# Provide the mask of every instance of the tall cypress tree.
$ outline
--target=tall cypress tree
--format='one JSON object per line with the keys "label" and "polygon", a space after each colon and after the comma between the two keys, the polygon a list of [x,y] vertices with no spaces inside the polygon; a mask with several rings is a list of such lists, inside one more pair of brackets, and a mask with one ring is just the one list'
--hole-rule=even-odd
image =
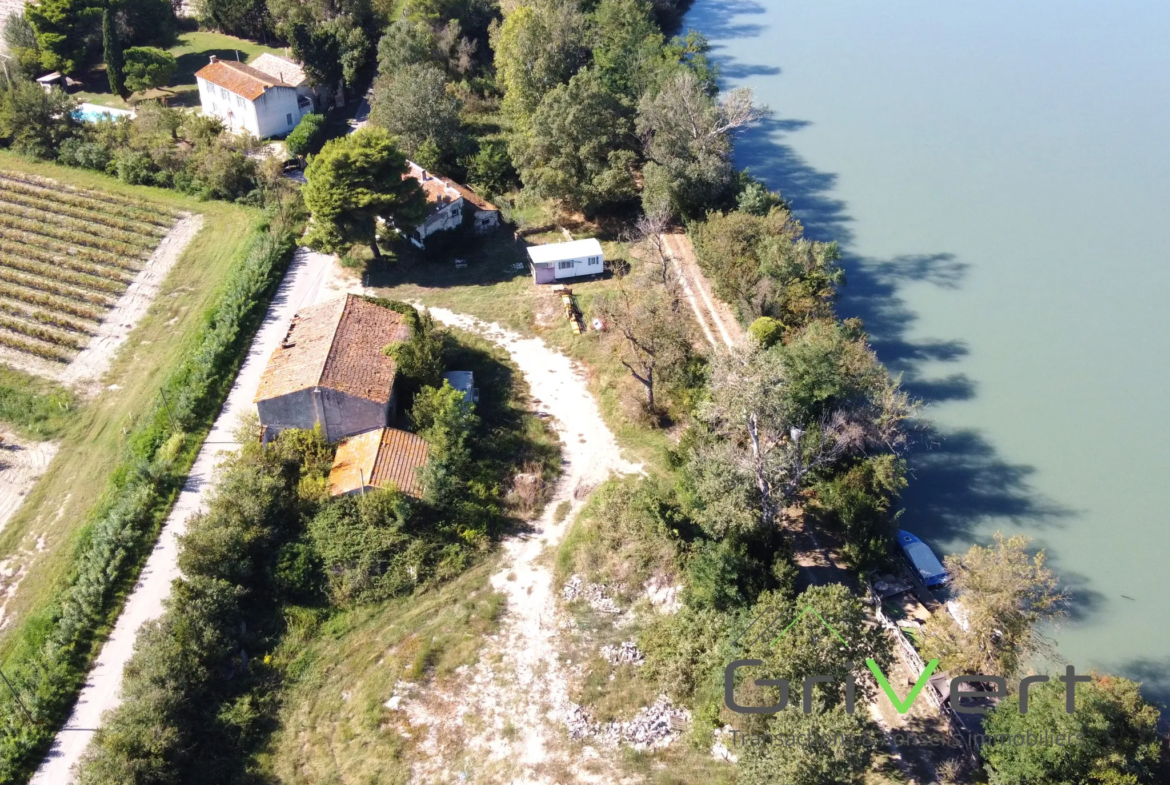
{"label": "tall cypress tree", "polygon": [[125,89],[123,68],[124,64],[122,48],[117,34],[116,23],[112,9],[107,6],[102,13],[102,24],[104,55],[109,83],[111,91],[125,99],[129,94]]}

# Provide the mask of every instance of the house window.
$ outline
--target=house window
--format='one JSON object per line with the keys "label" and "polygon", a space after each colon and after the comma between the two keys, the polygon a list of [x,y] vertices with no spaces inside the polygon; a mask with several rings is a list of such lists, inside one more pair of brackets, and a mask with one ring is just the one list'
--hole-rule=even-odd
{"label": "house window", "polygon": [[213,114],[218,112],[217,104],[213,101],[211,104],[211,109]]}
{"label": "house window", "polygon": [[575,265],[575,260],[570,260],[568,261],[559,261],[557,265],[558,269],[563,270],[572,269]]}
{"label": "house window", "polygon": [[293,116],[290,112],[286,114],[286,119],[287,125],[292,126],[293,124]]}
{"label": "house window", "polygon": [[240,108],[244,106],[244,100],[242,96],[237,96],[237,104]]}
{"label": "house window", "polygon": [[596,265],[600,263],[600,257],[590,257],[588,261],[588,265]]}
{"label": "house window", "polygon": [[221,87],[220,89],[221,97],[226,100],[228,99],[228,92],[225,88]]}

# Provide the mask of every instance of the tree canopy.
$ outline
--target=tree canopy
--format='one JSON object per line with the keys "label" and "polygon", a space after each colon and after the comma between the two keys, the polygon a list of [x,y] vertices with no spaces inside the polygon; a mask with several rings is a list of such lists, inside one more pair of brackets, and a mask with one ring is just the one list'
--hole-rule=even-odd
{"label": "tree canopy", "polygon": [[[1008,741],[983,745],[982,753],[992,785],[1145,785],[1156,781],[1163,745],[1158,728],[1159,710],[1141,698],[1138,683],[1117,677],[1096,675],[1091,682],[1075,684],[1075,712],[1066,712],[1066,685],[1055,680],[1029,687],[1027,713],[1021,714],[1016,700],[1004,700],[984,717],[984,734],[1006,736]],[[1012,742],[1019,736],[1052,739],[1061,733],[1067,743],[1017,744]]]}
{"label": "tree canopy", "polygon": [[1041,622],[1062,616],[1066,597],[1059,587],[1058,578],[1047,568],[1044,550],[1028,554],[1029,539],[1021,534],[1008,538],[998,531],[991,546],[972,545],[966,553],[944,558],[953,593],[959,605],[966,629],[947,613],[934,613],[923,630],[924,653],[940,660],[942,667],[956,672],[998,675],[1006,678],[1016,675],[1027,663],[1031,654],[1051,652],[1051,645],[1036,629]]}
{"label": "tree canopy", "polygon": [[513,160],[526,187],[547,198],[559,199],[590,214],[606,204],[630,198],[635,194],[634,181],[635,154],[629,148],[632,126],[623,105],[605,89],[596,71],[586,69],[573,76],[568,84],[555,87],[544,96],[527,126],[513,136],[510,148]]}
{"label": "tree canopy", "polygon": [[535,0],[530,4],[522,5],[506,15],[503,23],[494,28],[491,40],[499,82],[504,90],[504,107],[520,122],[525,122],[536,110],[544,96],[559,85],[566,83],[587,60],[588,22],[575,0]]}
{"label": "tree canopy", "polygon": [[[464,144],[459,100],[448,91],[444,72],[431,62],[405,64],[381,74],[374,83],[370,121],[387,130],[396,137],[404,152],[425,167],[443,169],[442,164],[453,161]],[[418,155],[425,150],[427,155]]]}
{"label": "tree canopy", "polygon": [[414,178],[402,178],[408,169],[405,157],[385,129],[367,126],[348,136],[330,140],[305,170],[307,182],[303,190],[304,203],[312,213],[312,221],[305,239],[312,246],[330,251],[339,251],[358,243],[368,243],[376,259],[381,257],[375,236],[379,218],[402,231],[410,231],[425,217],[427,206],[419,184]]}
{"label": "tree canopy", "polygon": [[175,56],[164,50],[152,47],[132,47],[124,51],[125,69],[125,87],[133,93],[163,87],[168,84],[177,67],[177,60]]}

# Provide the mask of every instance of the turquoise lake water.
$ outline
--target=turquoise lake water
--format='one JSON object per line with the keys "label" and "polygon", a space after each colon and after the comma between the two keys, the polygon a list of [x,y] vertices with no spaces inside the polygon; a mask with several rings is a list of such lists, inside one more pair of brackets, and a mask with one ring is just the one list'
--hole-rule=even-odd
{"label": "turquoise lake water", "polygon": [[986,540],[997,530],[1032,536],[1075,595],[1069,621],[1054,632],[1062,655],[1081,670],[1097,667],[1145,680],[1149,696],[1170,700],[1170,330],[1170,45],[1170,4],[1148,1],[1093,3],[1074,0],[964,4],[903,0],[863,3],[838,0],[697,0],[686,23],[710,37],[728,86],[750,85],[775,115],[740,141],[736,160],[790,199],[812,237],[842,242],[849,282],[840,311],[864,318],[879,354],[925,402],[937,433],[911,457],[913,475],[902,523],[943,555]]}

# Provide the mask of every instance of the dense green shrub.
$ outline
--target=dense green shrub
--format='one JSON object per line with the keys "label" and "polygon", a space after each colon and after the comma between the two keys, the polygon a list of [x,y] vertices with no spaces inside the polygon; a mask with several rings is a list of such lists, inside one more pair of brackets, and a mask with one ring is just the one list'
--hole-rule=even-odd
{"label": "dense green shrub", "polygon": [[325,119],[322,114],[313,113],[303,116],[298,124],[285,140],[285,146],[288,153],[293,156],[301,157],[318,152],[324,143],[324,125]]}
{"label": "dense green shrub", "polygon": [[750,325],[748,331],[750,336],[766,348],[770,347],[779,342],[783,334],[784,326],[777,320],[768,316],[761,316]]}
{"label": "dense green shrub", "polygon": [[[1164,738],[1159,731],[1159,709],[1141,698],[1138,683],[1118,677],[1096,676],[1092,681],[1075,685],[1075,712],[1066,712],[1066,686],[1054,680],[1030,686],[1027,712],[1022,714],[1016,696],[1002,701],[985,716],[984,733],[1007,741],[985,743],[981,750],[992,785],[1143,785],[1163,781],[1157,774],[1165,774]],[[1044,739],[1048,742],[1020,744],[1015,739]],[[1051,743],[1060,735],[1071,743]]]}

